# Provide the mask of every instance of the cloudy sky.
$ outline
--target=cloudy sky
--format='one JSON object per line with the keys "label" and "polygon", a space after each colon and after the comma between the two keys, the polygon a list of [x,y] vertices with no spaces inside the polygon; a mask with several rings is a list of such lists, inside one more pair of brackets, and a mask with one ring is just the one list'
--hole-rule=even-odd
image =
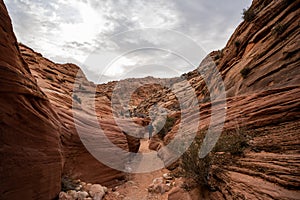
{"label": "cloudy sky", "polygon": [[12,19],[15,33],[19,41],[25,44],[54,61],[60,63],[72,62],[78,64],[84,71],[89,79],[95,82],[105,82],[109,80],[117,80],[130,77],[143,77],[147,76],[164,77],[178,76],[183,73],[193,70],[200,63],[204,56],[213,50],[222,49],[235,29],[242,20],[241,15],[242,9],[250,6],[252,0],[190,0],[186,1],[178,0],[57,0],[48,1],[44,0],[4,0]]}

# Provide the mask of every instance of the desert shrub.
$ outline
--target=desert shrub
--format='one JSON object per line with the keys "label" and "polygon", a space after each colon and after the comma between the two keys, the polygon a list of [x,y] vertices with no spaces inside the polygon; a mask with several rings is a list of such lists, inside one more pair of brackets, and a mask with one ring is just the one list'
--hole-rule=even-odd
{"label": "desert shrub", "polygon": [[222,50],[218,50],[215,57],[213,58],[216,60],[217,60],[223,57],[223,51]]}
{"label": "desert shrub", "polygon": [[164,128],[167,130],[165,131],[169,131],[173,128],[174,122],[175,124],[176,119],[172,117],[167,117],[166,122]]}
{"label": "desert shrub", "polygon": [[67,192],[65,191],[71,190],[75,190],[75,188],[79,186],[79,183],[76,183],[70,176],[64,175],[65,176],[62,176],[61,183],[61,187],[62,189],[60,190]]}
{"label": "desert shrub", "polygon": [[198,138],[194,140],[189,149],[182,155],[180,165],[182,169],[181,175],[186,178],[190,178],[194,180],[199,186],[208,186],[208,178],[209,172],[211,165],[211,158],[208,154],[207,156],[203,158],[199,158],[199,152],[201,145],[202,141]]}
{"label": "desert shrub", "polygon": [[75,93],[73,96],[73,99],[79,103],[80,104],[81,104],[81,100]]}
{"label": "desert shrub", "polygon": [[272,34],[275,35],[281,35],[286,29],[286,28],[283,24],[279,23],[275,25],[272,30]]}
{"label": "desert shrub", "polygon": [[172,117],[169,117],[169,115],[166,119],[165,123],[164,125],[160,124],[164,122],[160,121],[162,122],[158,122],[158,127],[156,128],[160,127],[164,126],[163,127],[159,132],[158,135],[162,140],[168,132],[172,129],[177,119]]}
{"label": "desert shrub", "polygon": [[[240,130],[233,132],[223,132],[218,141],[213,149],[206,157],[202,158],[199,157],[199,151],[201,147],[204,136],[204,133],[201,133],[193,142],[187,151],[181,156],[180,163],[181,170],[180,175],[186,178],[190,178],[194,180],[200,187],[206,187],[210,189],[214,188],[210,176],[218,173],[222,173],[222,166],[228,164],[233,161],[234,156],[241,156],[246,147],[248,147],[248,139],[244,132]],[[211,167],[214,166],[214,168]]]}
{"label": "desert shrub", "polygon": [[254,10],[250,8],[246,9],[243,9],[243,12],[242,13],[243,17],[242,17],[245,21],[249,22],[253,21],[256,15]]}
{"label": "desert shrub", "polygon": [[240,131],[236,132],[226,132],[222,134],[215,146],[213,150],[213,152],[224,152],[229,153],[232,155],[241,155],[246,147],[248,147],[247,138],[243,131]]}
{"label": "desert shrub", "polygon": [[247,67],[243,68],[240,72],[243,78],[245,79],[251,71],[251,69]]}

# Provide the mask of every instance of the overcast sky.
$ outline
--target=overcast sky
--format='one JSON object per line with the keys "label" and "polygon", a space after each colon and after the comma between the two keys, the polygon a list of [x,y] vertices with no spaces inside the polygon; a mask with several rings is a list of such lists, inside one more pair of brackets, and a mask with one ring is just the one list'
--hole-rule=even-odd
{"label": "overcast sky", "polygon": [[[178,0],[53,0],[4,0],[11,16],[15,33],[19,41],[32,48],[55,62],[62,63],[70,62],[78,64],[84,71],[89,79],[95,82],[105,82],[109,80],[117,80],[130,77],[143,77],[147,76],[164,77],[178,76],[183,73],[193,70],[201,61],[205,55],[214,50],[222,49],[235,29],[242,20],[241,15],[242,9],[250,6],[252,0],[190,0],[186,1]],[[198,44],[198,50],[194,45]]]}

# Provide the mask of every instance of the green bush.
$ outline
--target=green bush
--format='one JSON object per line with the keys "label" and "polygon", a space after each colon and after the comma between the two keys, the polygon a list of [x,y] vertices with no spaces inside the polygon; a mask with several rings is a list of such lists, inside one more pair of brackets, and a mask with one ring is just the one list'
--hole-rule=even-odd
{"label": "green bush", "polygon": [[168,132],[172,129],[177,119],[172,117],[167,117],[167,118],[164,125],[162,123],[164,122],[160,121],[162,122],[158,122],[158,124],[156,128],[157,129],[161,128],[159,127],[164,127],[159,131],[158,135],[162,140]]}
{"label": "green bush", "polygon": [[209,155],[204,158],[199,158],[199,151],[201,146],[200,144],[202,143],[200,139],[196,139],[191,145],[189,149],[182,155],[180,165],[182,170],[181,175],[186,178],[190,178],[194,180],[199,186],[208,186],[208,178],[211,165],[211,158]]}
{"label": "green bush", "polygon": [[245,79],[251,71],[251,69],[247,67],[243,68],[240,72],[243,78]]}
{"label": "green bush", "polygon": [[250,8],[246,9],[243,9],[242,15],[244,16],[242,17],[245,21],[249,22],[253,21],[256,16],[256,14],[254,10]]}
{"label": "green bush", "polygon": [[203,139],[206,134],[202,133],[198,136],[195,139],[187,151],[181,156],[180,163],[181,171],[180,175],[186,178],[190,178],[194,180],[200,187],[206,187],[209,189],[213,189],[212,181],[210,176],[218,173],[222,173],[222,166],[230,164],[233,160],[233,156],[241,156],[246,147],[248,147],[248,139],[243,131],[237,130],[239,131],[226,132],[222,133],[218,141],[213,149],[207,156],[203,158],[199,158],[199,151],[201,147]]}
{"label": "green bush", "polygon": [[213,150],[213,152],[224,152],[229,153],[232,155],[241,155],[246,147],[248,147],[247,138],[242,131],[238,131],[240,132],[231,132],[223,133],[221,137],[220,137]]}
{"label": "green bush", "polygon": [[217,60],[223,57],[223,51],[222,50],[218,50],[215,57],[214,56],[214,60]]}

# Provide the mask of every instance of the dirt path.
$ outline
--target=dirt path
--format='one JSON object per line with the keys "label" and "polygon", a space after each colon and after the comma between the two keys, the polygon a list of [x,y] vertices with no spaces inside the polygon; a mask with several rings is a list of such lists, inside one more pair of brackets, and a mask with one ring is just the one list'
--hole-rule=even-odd
{"label": "dirt path", "polygon": [[[148,173],[137,174],[133,174],[129,175],[129,181],[118,187],[114,192],[110,192],[105,196],[104,200],[167,200],[167,194],[162,195],[160,194],[153,194],[149,193],[147,189],[150,184],[152,184],[152,182],[155,178],[162,177],[162,174],[170,172],[166,169],[161,169],[163,170],[160,170]],[[141,140],[141,143],[139,151],[141,153],[148,153],[152,151],[148,149],[148,140],[144,139],[145,140]]]}

